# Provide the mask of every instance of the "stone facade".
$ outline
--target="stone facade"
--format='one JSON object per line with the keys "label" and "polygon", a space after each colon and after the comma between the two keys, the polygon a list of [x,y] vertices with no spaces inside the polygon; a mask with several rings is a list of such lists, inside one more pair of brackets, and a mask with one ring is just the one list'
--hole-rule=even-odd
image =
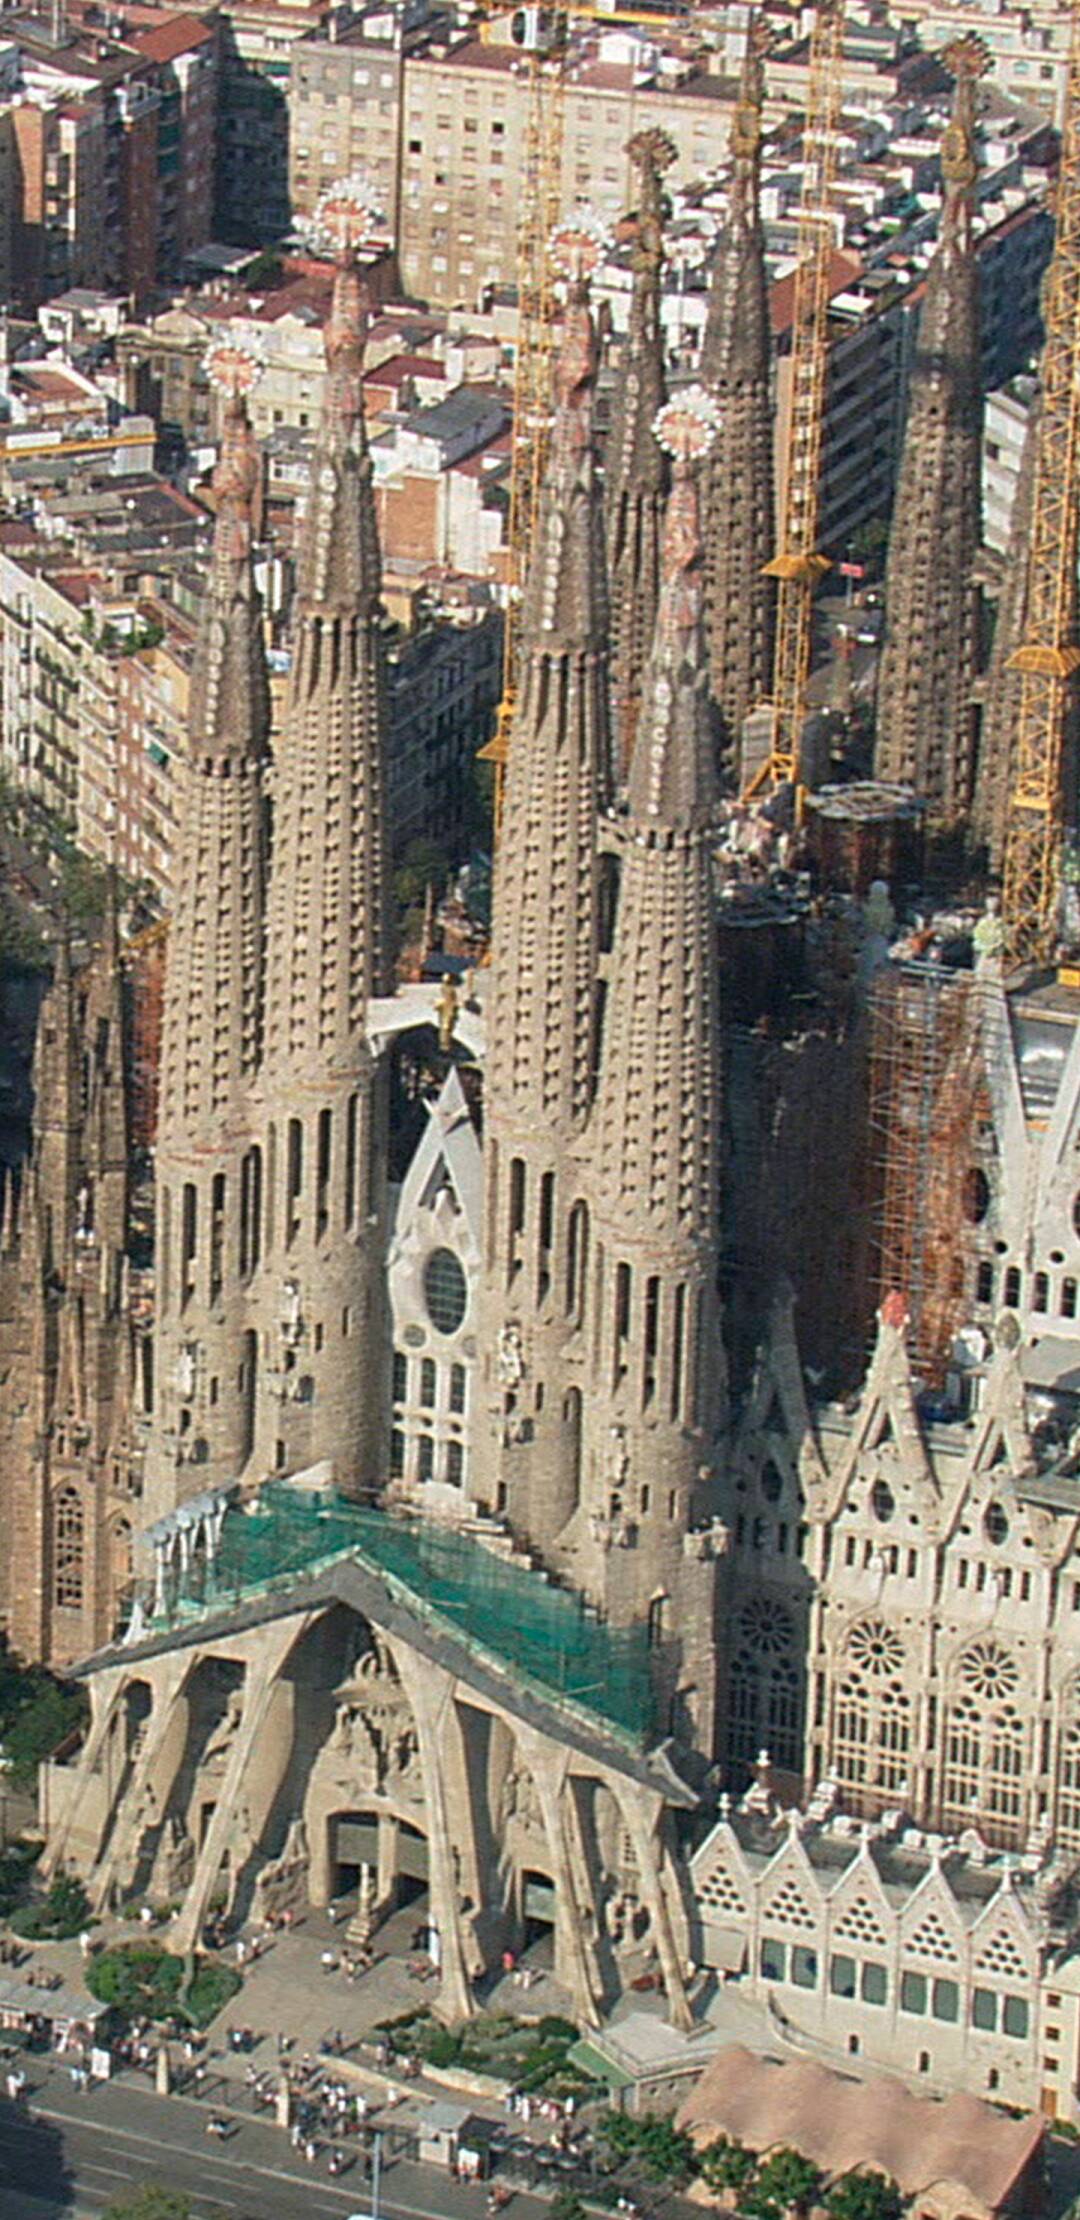
{"label": "stone facade", "polygon": [[77,1865],[100,1908],[133,1892],[163,1903],[182,1899],[175,1947],[195,1946],[212,1902],[238,1918],[303,1900],[322,1905],[356,1887],[359,1866],[371,1867],[376,1919],[394,1907],[402,1876],[426,1885],[442,1970],[441,2010],[454,2020],[471,2014],[476,1977],[497,1969],[503,1949],[520,1947],[530,1916],[553,1927],[555,1970],[584,2022],[592,2025],[620,1987],[620,1954],[648,1934],[655,1944],[674,2018],[688,2022],[683,1975],[690,1936],[683,1887],[671,1850],[671,1814],[694,1798],[666,1763],[642,1758],[614,1736],[486,1670],[453,1635],[433,1636],[431,1618],[410,1616],[352,1567],[240,1625],[232,1612],[179,1645],[168,1635],[107,1654],[92,1678],[93,1716],[79,1766],[51,1768],[49,1863]]}
{"label": "stone facade", "polygon": [[116,1633],[131,1602],[134,1530],[140,1524],[146,1381],[127,1257],[128,1168],[120,971],[112,917],[101,949],[76,973],[63,943],[40,1018],[33,1079],[36,1105],[34,1151],[20,1179],[10,1175],[0,1201],[0,1446],[8,1543],[0,1573],[0,1606],[12,1646],[27,1655],[67,1665]]}
{"label": "stone facade", "polygon": [[961,2087],[1012,2104],[1068,2116],[1080,2063],[1080,1962],[1073,1951],[1068,1859],[1053,1859],[1045,1845],[1019,1863],[991,1849],[974,1827],[954,1836],[928,1835],[908,1821],[900,1804],[869,1825],[844,1810],[832,1784],[824,1784],[806,1810],[783,1810],[770,1793],[765,1768],[739,1805],[724,1797],[720,1818],[690,1860],[700,1957],[738,1982],[738,1992],[761,2005],[787,2048],[891,2069],[936,2088]]}

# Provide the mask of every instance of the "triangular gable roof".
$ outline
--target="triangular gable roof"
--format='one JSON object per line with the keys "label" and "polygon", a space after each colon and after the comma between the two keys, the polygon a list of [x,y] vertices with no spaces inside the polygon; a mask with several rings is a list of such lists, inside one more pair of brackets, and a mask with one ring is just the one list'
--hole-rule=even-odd
{"label": "triangular gable roof", "polygon": [[479,1142],[456,1067],[451,1066],[437,1099],[428,1106],[428,1124],[416,1150],[399,1193],[394,1217],[391,1256],[402,1240],[439,1168],[444,1166],[462,1212],[471,1243],[479,1255],[482,1217],[482,1162]]}

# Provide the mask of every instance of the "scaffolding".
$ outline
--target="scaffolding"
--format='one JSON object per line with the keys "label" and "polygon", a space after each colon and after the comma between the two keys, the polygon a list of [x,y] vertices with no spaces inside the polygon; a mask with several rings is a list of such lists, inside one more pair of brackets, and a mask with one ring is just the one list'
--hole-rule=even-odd
{"label": "scaffolding", "polygon": [[213,1565],[192,1557],[168,1601],[168,1617],[184,1619],[239,1604],[253,1595],[287,1591],[297,1581],[347,1557],[375,1575],[405,1607],[446,1630],[497,1667],[524,1677],[549,1697],[580,1707],[638,1747],[648,1738],[654,1717],[647,1629],[641,1626],[616,1630],[597,1618],[576,1594],[553,1585],[545,1575],[499,1557],[464,1531],[374,1510],[333,1493],[317,1494],[286,1482],[268,1482],[252,1507],[233,1507],[227,1514]]}
{"label": "scaffolding", "polygon": [[877,1301],[895,1289],[905,1297],[909,1316],[909,1349],[914,1369],[929,1389],[943,1388],[954,1336],[969,1312],[965,1188],[980,1124],[990,1114],[978,998],[972,976],[929,963],[910,962],[887,967],[876,982],[870,1002],[870,1115]]}

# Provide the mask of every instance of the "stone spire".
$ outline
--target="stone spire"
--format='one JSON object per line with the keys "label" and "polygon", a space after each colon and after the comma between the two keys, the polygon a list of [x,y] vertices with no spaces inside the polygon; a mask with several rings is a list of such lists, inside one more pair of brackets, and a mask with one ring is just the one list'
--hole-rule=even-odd
{"label": "stone spire", "polygon": [[274,777],[274,847],[267,922],[267,1015],[258,1180],[265,1199],[256,1300],[261,1348],[254,1470],[288,1472],[325,1460],[346,1490],[376,1485],[388,1386],[381,1380],[383,1333],[378,1319],[382,1160],[375,1138],[375,1069],[367,1034],[368,1006],[388,980],[385,916],[384,797],[386,723],[381,566],[363,408],[363,366],[369,303],[356,258],[376,219],[363,180],[349,180],[324,195],[315,221],[336,252],[332,305],[325,332],[326,390],[297,555],[297,586],[289,682]]}
{"label": "stone spire", "polygon": [[[590,1100],[594,1041],[594,996],[599,935],[599,876],[596,851],[597,812],[611,789],[608,685],[609,616],[602,507],[593,432],[597,350],[585,279],[572,274],[556,377],[556,414],[531,566],[524,592],[520,694],[508,758],[494,918],[492,1034],[486,1099],[504,1111],[567,1136],[582,1125]],[[573,264],[577,234],[566,226],[567,254]]]}
{"label": "stone spire", "polygon": [[33,1069],[33,1155],[34,1185],[42,1215],[41,1230],[46,1269],[59,1269],[65,1257],[73,1221],[81,1139],[80,1094],[76,997],[66,919],[57,942],[52,983],[43,1001],[35,1045]]}
{"label": "stone spire", "polygon": [[665,132],[647,128],[632,138],[627,149],[640,177],[632,264],[633,280],[628,338],[605,451],[605,492],[608,564],[611,591],[612,707],[619,771],[624,778],[631,762],[643,673],[651,643],[660,586],[660,554],[665,488],[665,459],[652,434],[652,424],[665,396],[661,312],[663,253],[663,175],[675,158],[674,144]]}
{"label": "stone spire", "polygon": [[265,807],[262,790],[269,731],[269,694],[263,642],[262,613],[251,561],[253,506],[260,475],[259,455],[241,391],[232,391],[227,401],[220,455],[213,481],[216,514],[209,584],[203,607],[191,680],[188,757],[182,802],[176,908],[170,929],[163,1032],[160,1147],[165,1157],[174,1140],[215,1146],[224,1126],[242,1119],[261,1048],[260,974],[265,870]]}
{"label": "stone spire", "polygon": [[1035,399],[1029,412],[997,607],[992,646],[983,687],[983,702],[972,818],[975,839],[986,846],[991,867],[999,875],[1004,867],[1007,820],[1016,767],[1022,676],[1010,663],[1024,641],[1027,625],[1029,557],[1033,519],[1038,446],[1039,401]]}
{"label": "stone spire", "polygon": [[[658,1661],[670,1704],[684,1699],[681,1729],[709,1747],[713,1712],[713,1631],[706,1595],[713,1577],[710,1557],[687,1552],[687,1539],[714,1511],[712,1457],[725,1406],[718,1298],[720,1053],[715,906],[711,855],[717,802],[704,620],[704,563],[696,475],[715,430],[716,407],[701,388],[690,388],[661,411],[657,429],[675,458],[675,479],[665,522],[662,591],[619,844],[621,874],[595,1101],[581,1154],[597,1266],[587,1290],[589,1378],[585,1395],[583,1492],[566,1565],[606,1615],[621,1623],[650,1618],[666,1653]],[[634,1550],[621,1548],[632,1528]]]}
{"label": "stone spire", "polygon": [[240,350],[223,346],[211,354],[211,376],[226,392],[223,438],[213,484],[216,514],[209,582],[198,635],[190,696],[189,750],[182,793],[176,904],[170,928],[165,988],[157,1173],[155,1407],[147,1460],[146,1510],[150,1522],[202,1488],[235,1480],[250,1450],[252,1373],[243,1308],[245,1285],[239,1233],[244,1161],[251,1137],[252,1093],[262,1048],[262,967],[267,835],[264,783],[269,727],[269,692],[263,647],[262,612],[253,572],[253,514],[261,463],[243,398],[255,366]]}
{"label": "stone spire", "polygon": [[986,50],[976,38],[964,38],[949,48],[945,58],[955,77],[954,108],[941,145],[944,194],[939,244],[927,272],[912,374],[908,418],[888,551],[886,639],[879,681],[875,771],[881,779],[912,783],[940,822],[966,817],[972,791],[978,604],[973,568],[980,537],[981,401],[978,288],[972,233],[976,163],[974,137],[975,87],[986,66]]}
{"label": "stone spire", "polygon": [[728,215],[713,260],[700,374],[721,405],[720,430],[705,466],[705,584],[712,695],[720,717],[722,747],[739,777],[742,726],[748,714],[771,691],[775,585],[763,572],[775,549],[770,327],[760,204],[760,159],[766,30],[759,17],[752,15],[732,131],[733,164]]}
{"label": "stone spire", "polygon": [[601,929],[602,877],[597,839],[599,810],[609,797],[608,613],[603,512],[592,432],[597,353],[586,280],[600,250],[593,228],[580,216],[557,233],[553,249],[569,292],[556,374],[556,414],[522,619],[521,685],[510,740],[496,885],[486,1093],[486,1259],[480,1333],[487,1391],[472,1461],[479,1499],[508,1513],[515,1527],[546,1552],[574,1505],[580,1419],[565,1385],[565,1348],[574,1326],[576,1267],[570,1253],[578,1189],[570,1145],[584,1127],[592,1096]]}
{"label": "stone spire", "polygon": [[275,774],[274,873],[268,921],[267,1060],[276,1078],[291,1068],[315,1082],[316,1069],[354,1065],[369,998],[383,988],[386,971],[383,833],[384,672],[382,647],[381,568],[361,381],[369,308],[354,254],[368,216],[351,187],[327,195],[324,218],[346,225],[336,262],[331,312],[325,330],[327,372],[321,425],[312,461],[311,488],[297,551],[296,613],[287,703]]}

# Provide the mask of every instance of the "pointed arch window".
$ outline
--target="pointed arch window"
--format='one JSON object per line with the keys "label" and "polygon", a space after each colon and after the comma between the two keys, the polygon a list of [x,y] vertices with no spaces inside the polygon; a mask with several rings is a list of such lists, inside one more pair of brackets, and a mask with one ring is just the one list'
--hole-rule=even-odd
{"label": "pointed arch window", "polygon": [[63,1490],[57,1498],[54,1513],[54,1595],[56,1606],[63,1608],[81,1608],[84,1600],[84,1517],[82,1505],[77,1491],[70,1487]]}
{"label": "pointed arch window", "polygon": [[803,1695],[793,1619],[781,1604],[760,1596],[744,1607],[737,1629],[731,1673],[728,1742],[729,1763],[743,1778],[765,1749],[774,1765],[797,1772],[802,1765]]}
{"label": "pointed arch window", "polygon": [[908,1795],[911,1746],[911,1704],[906,1685],[907,1663],[904,1642],[894,1629],[881,1620],[863,1620],[851,1629],[844,1649],[841,1678],[836,1697],[830,1763],[838,1779],[857,1802],[860,1792],[889,1796]]}
{"label": "pointed arch window", "polygon": [[1002,1645],[988,1638],[970,1644],[957,1661],[953,1678],[954,1691],[946,1724],[944,1776],[942,1786],[942,1821],[949,1827],[981,1826],[995,1839],[1013,1841],[1022,1831],[1025,1817],[1030,1731],[1019,1704],[1020,1674],[1015,1659]]}
{"label": "pointed arch window", "polygon": [[1075,1678],[1067,1685],[1062,1698],[1062,1722],[1060,1728],[1056,1774],[1057,1804],[1054,1836],[1061,1849],[1075,1857],[1080,1857],[1080,1678]]}

